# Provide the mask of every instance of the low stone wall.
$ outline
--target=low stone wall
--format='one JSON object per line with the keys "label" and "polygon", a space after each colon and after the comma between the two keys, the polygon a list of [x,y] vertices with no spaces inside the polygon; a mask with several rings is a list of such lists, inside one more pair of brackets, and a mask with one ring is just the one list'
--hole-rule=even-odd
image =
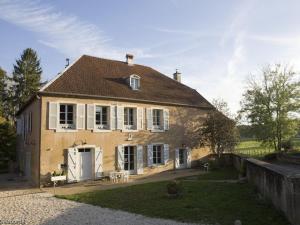
{"label": "low stone wall", "polygon": [[297,155],[297,156],[285,154],[284,153],[282,154],[277,154],[277,160],[284,162],[291,163],[295,164],[300,165],[300,156]]}
{"label": "low stone wall", "polygon": [[233,167],[240,168],[242,160],[246,160],[245,161],[247,176],[247,180],[256,186],[264,198],[270,199],[276,208],[282,211],[293,225],[300,225],[300,173],[298,173],[293,170],[289,169],[262,161],[250,158],[243,158],[240,156],[233,154],[231,156]]}

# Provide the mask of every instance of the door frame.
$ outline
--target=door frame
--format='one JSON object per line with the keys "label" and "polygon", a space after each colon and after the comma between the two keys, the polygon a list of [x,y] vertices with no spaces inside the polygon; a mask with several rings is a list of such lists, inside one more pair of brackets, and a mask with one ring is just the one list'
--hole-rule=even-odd
{"label": "door frame", "polygon": [[[77,157],[78,165],[79,163],[77,174],[78,172],[77,177],[78,175],[78,181],[90,180],[93,179],[94,175],[93,177],[93,168],[94,168],[93,164],[94,164],[93,162],[94,156],[93,152],[95,149],[87,147],[83,147],[81,148],[77,148],[77,152],[78,156],[77,154],[78,159]],[[82,177],[80,175],[80,168],[85,166],[82,165],[84,164],[80,162],[80,158],[81,152],[78,152],[82,149],[89,149],[90,151],[88,152],[90,156],[91,164],[86,167],[91,167],[90,168],[90,176],[88,178]]]}
{"label": "door frame", "polygon": [[[70,147],[76,149],[77,154],[76,155],[76,174],[77,182],[80,181],[85,181],[80,179],[79,178],[79,149],[91,149],[91,166],[91,172],[92,170],[91,176],[92,174],[91,179],[94,179],[95,175],[95,153],[96,145],[76,145],[78,146]],[[67,170],[67,176],[68,174],[68,168]]]}
{"label": "door frame", "polygon": [[[188,168],[187,167],[187,149],[185,148],[179,148],[178,150],[179,152],[178,151],[179,160],[178,158],[179,162],[179,166],[178,169]],[[183,150],[183,162],[184,163],[180,164],[180,152],[182,152]]]}
{"label": "door frame", "polygon": [[[176,149],[175,147],[174,158],[174,168],[176,169],[180,169],[191,168],[191,148],[187,147],[177,147]],[[180,160],[179,157],[181,148],[183,151],[184,149],[184,164],[180,164]],[[178,150],[178,154],[177,152]]]}
{"label": "door frame", "polygon": [[[124,153],[123,157],[124,155],[124,162],[123,162],[125,166],[125,147],[134,147],[133,151],[134,153],[134,168],[132,170],[128,170],[130,175],[135,174],[136,174],[137,164],[137,146],[139,145],[131,144],[124,144],[123,146],[124,150],[123,155]],[[125,170],[124,166],[123,169]]]}

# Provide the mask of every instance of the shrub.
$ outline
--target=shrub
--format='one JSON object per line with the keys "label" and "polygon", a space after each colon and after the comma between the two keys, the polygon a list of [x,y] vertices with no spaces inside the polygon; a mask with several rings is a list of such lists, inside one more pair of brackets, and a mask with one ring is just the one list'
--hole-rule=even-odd
{"label": "shrub", "polygon": [[293,144],[291,140],[286,140],[282,142],[282,147],[284,150],[285,151],[292,150],[293,148]]}
{"label": "shrub", "polygon": [[275,160],[277,157],[277,153],[272,153],[265,155],[263,159],[268,161],[269,160]]}
{"label": "shrub", "polygon": [[174,196],[178,196],[182,194],[183,188],[180,182],[181,181],[175,180],[171,181],[167,184],[167,191],[168,195]]}

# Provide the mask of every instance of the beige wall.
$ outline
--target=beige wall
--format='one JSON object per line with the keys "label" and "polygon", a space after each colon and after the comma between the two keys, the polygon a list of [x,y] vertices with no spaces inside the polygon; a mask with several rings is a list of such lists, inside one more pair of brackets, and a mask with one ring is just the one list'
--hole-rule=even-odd
{"label": "beige wall", "polygon": [[[66,162],[66,149],[85,140],[87,144],[99,146],[104,150],[103,157],[103,167],[104,171],[115,169],[115,156],[116,146],[122,144],[139,144],[144,146],[144,173],[150,173],[168,169],[174,168],[174,151],[176,147],[180,147],[184,144],[189,147],[193,148],[192,155],[192,161],[208,154],[208,149],[200,148],[198,143],[199,137],[195,131],[206,116],[206,112],[200,109],[184,107],[164,106],[164,108],[168,108],[170,113],[170,130],[160,133],[153,133],[147,130],[136,132],[131,132],[133,136],[132,141],[127,141],[128,136],[128,132],[122,132],[118,130],[102,133],[95,133],[89,130],[79,130],[76,132],[56,132],[53,130],[48,130],[48,102],[53,101],[91,104],[95,103],[100,104],[134,105],[146,108],[156,106],[147,104],[119,102],[113,101],[68,98],[46,97],[42,97],[41,144],[41,163],[40,167],[41,179],[47,178],[51,172],[58,169],[58,165]],[[170,152],[170,161],[169,165],[153,169],[146,168],[147,162],[146,145],[151,143],[162,143],[169,144]],[[144,122],[144,129],[146,126],[146,119]],[[162,107],[161,105],[156,107]]]}
{"label": "beige wall", "polygon": [[21,171],[25,172],[26,168],[26,153],[30,153],[31,157],[30,161],[31,167],[31,175],[30,179],[34,185],[39,185],[39,165],[40,159],[39,161],[40,138],[40,99],[35,99],[22,113],[18,118],[19,118],[25,115],[27,116],[31,111],[32,115],[32,132],[26,132],[25,140],[23,135],[18,135],[17,140],[17,147],[19,166]]}

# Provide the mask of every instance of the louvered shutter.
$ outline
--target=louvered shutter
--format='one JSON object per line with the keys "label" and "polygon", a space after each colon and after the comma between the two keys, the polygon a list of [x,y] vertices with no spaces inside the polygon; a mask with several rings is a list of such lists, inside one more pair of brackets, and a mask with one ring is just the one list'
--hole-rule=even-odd
{"label": "louvered shutter", "polygon": [[147,130],[152,130],[153,124],[152,109],[151,108],[147,108]]}
{"label": "louvered shutter", "polygon": [[77,104],[76,108],[77,118],[76,129],[85,129],[85,104]]}
{"label": "louvered shutter", "polygon": [[19,117],[17,120],[17,133],[18,135],[22,134],[22,121]]}
{"label": "louvered shutter", "polygon": [[92,130],[95,128],[95,105],[93,104],[88,104],[87,107],[87,129]]}
{"label": "louvered shutter", "polygon": [[180,167],[179,158],[179,150],[177,147],[175,150],[175,168],[179,168]]}
{"label": "louvered shutter", "polygon": [[111,130],[115,130],[116,128],[116,106],[112,105],[110,107],[110,128]]}
{"label": "louvered shutter", "polygon": [[137,148],[137,167],[136,165],[137,169],[137,174],[143,174],[143,147],[142,145],[138,145]]}
{"label": "louvered shutter", "polygon": [[57,129],[58,123],[59,108],[59,104],[56,102],[49,102],[49,107],[48,124],[48,129]]}
{"label": "louvered shutter", "polygon": [[69,148],[68,151],[68,162],[67,160],[68,166],[67,179],[68,183],[77,181],[78,173],[78,153],[76,148]]}
{"label": "louvered shutter", "polygon": [[117,129],[122,130],[124,126],[124,107],[122,106],[117,106]]}
{"label": "louvered shutter", "polygon": [[163,112],[163,118],[164,122],[163,120],[164,127],[164,130],[169,130],[169,109],[164,109]]}
{"label": "louvered shutter", "polygon": [[164,144],[164,150],[163,148],[164,152],[163,151],[164,155],[163,154],[164,158],[163,157],[164,160],[164,164],[166,165],[169,159],[169,145],[168,144]]}
{"label": "louvered shutter", "polygon": [[118,145],[117,150],[117,167],[118,167],[117,169],[123,170],[124,168],[124,147],[122,145]]}
{"label": "louvered shutter", "polygon": [[144,119],[142,118],[144,118],[143,114],[144,114],[143,108],[139,107],[138,109],[137,107],[137,130],[143,130],[143,123]]}
{"label": "louvered shutter", "polygon": [[187,159],[187,168],[191,168],[191,149],[189,148],[186,149]]}
{"label": "louvered shutter", "polygon": [[148,167],[151,167],[153,164],[153,145],[148,145],[147,148],[147,155]]}
{"label": "louvered shutter", "polygon": [[94,156],[95,162],[94,160],[95,170],[95,179],[97,179],[101,178],[103,174],[102,175],[103,171],[103,151],[100,147],[96,147],[95,150]]}

